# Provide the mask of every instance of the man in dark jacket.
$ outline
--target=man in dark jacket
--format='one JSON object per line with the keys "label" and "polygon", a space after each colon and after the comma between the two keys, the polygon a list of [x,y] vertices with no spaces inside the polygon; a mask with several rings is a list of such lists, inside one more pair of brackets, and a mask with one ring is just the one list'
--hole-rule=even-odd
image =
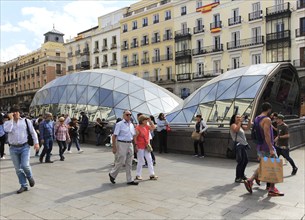
{"label": "man in dark jacket", "polygon": [[85,137],[86,131],[88,127],[89,123],[89,119],[88,118],[84,112],[79,113],[81,114],[80,127],[80,132],[82,139],[82,143],[85,143]]}

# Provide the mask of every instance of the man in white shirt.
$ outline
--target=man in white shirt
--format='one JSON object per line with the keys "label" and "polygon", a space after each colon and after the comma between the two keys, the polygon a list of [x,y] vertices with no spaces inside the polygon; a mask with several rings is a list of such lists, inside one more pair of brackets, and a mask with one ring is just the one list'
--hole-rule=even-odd
{"label": "man in white shirt", "polygon": [[13,106],[10,111],[11,113],[8,114],[9,120],[4,123],[4,129],[8,134],[8,140],[10,148],[10,155],[14,165],[21,187],[17,192],[17,194],[21,193],[28,190],[28,184],[26,180],[27,178],[30,186],[33,187],[35,184],[32,173],[31,167],[29,162],[30,156],[30,147],[28,143],[28,130],[30,131],[30,135],[32,136],[34,144],[34,149],[37,150],[39,149],[39,144],[37,135],[34,129],[33,125],[30,120],[20,117],[20,110],[19,106]]}

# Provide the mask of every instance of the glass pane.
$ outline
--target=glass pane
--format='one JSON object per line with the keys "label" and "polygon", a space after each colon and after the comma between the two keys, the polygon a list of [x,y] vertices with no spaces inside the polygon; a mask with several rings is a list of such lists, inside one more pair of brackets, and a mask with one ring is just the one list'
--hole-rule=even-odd
{"label": "glass pane", "polygon": [[88,85],[89,80],[90,76],[90,72],[83,72],[79,74],[78,85]]}
{"label": "glass pane", "polygon": [[78,85],[76,88],[76,92],[77,102],[79,104],[86,104],[87,98],[86,99],[87,95],[87,91],[86,90],[87,86],[82,86]]}
{"label": "glass pane", "polygon": [[243,93],[239,95],[235,98],[255,98],[258,91],[261,86],[261,85],[263,81],[263,79],[261,79],[261,80],[255,83],[249,88],[245,91],[241,92]]}
{"label": "glass pane", "polygon": [[238,80],[235,82],[225,91],[218,97],[217,96],[217,100],[218,100],[234,99],[235,98],[238,87],[239,86],[240,80]]}
{"label": "glass pane", "polygon": [[183,112],[184,111],[180,111],[175,118],[175,121],[180,122],[186,122],[186,119]]}
{"label": "glass pane", "polygon": [[190,107],[196,105],[200,104],[199,103],[199,100],[200,94],[198,91],[195,95],[190,98],[191,99],[186,101],[187,103],[185,106],[185,108]]}
{"label": "glass pane", "polygon": [[102,74],[100,73],[98,73],[92,72],[90,75],[89,83],[87,83],[91,86],[93,86],[100,87],[101,83]]}
{"label": "glass pane", "polygon": [[215,84],[215,85],[206,96],[207,97],[204,97],[201,101],[201,103],[212,102],[210,101],[215,101],[217,88],[218,87],[218,83]]}
{"label": "glass pane", "polygon": [[75,84],[75,86],[78,82],[78,80],[79,74],[77,73],[73,74],[71,74],[70,81],[69,79],[68,84]]}
{"label": "glass pane", "polygon": [[218,97],[230,87],[231,87],[232,83],[233,85],[235,81],[236,82],[239,78],[231,78],[233,79],[223,80],[218,83],[218,87],[216,97],[217,100],[217,96]]}
{"label": "glass pane", "polygon": [[171,114],[166,115],[166,119],[170,122],[175,122],[176,121],[175,118],[181,110],[178,110],[178,111],[170,113]]}
{"label": "glass pane", "polygon": [[102,106],[113,107],[113,101],[112,90],[100,89],[99,90],[100,104],[98,105]]}
{"label": "glass pane", "polygon": [[146,90],[144,90],[145,98],[146,101],[153,100],[153,99],[157,99],[158,97],[154,94],[153,94],[150,92]]}
{"label": "glass pane", "polygon": [[146,114],[150,114],[149,108],[148,107],[146,103],[143,103],[143,104],[133,109],[133,111],[140,113]]}
{"label": "glass pane", "polygon": [[153,106],[158,109],[159,109],[159,112],[162,112],[163,111],[162,104],[161,100],[159,99],[155,99],[148,102],[151,106]]}
{"label": "glass pane", "polygon": [[114,79],[113,78],[111,79],[101,86],[102,88],[106,89],[113,90],[114,84]]}
{"label": "glass pane", "polygon": [[122,99],[123,99],[128,95],[114,91],[113,94],[113,101],[115,107]]}
{"label": "glass pane", "polygon": [[130,82],[128,84],[129,90],[129,94],[131,94],[142,89],[143,88],[139,86]]}
{"label": "glass pane", "polygon": [[144,103],[144,101],[136,98],[132,96],[129,96],[130,104],[130,108],[131,110],[143,103]]}
{"label": "glass pane", "polygon": [[112,85],[110,89],[113,90],[113,81],[114,77],[106,74],[103,74],[102,77],[100,84],[100,86],[101,84],[103,88],[104,86],[104,84],[108,84],[108,82],[112,81],[112,84],[110,85]]}
{"label": "glass pane", "polygon": [[128,96],[132,96],[141,100],[146,101],[145,97],[144,92],[143,90],[139,91],[129,94],[131,95]]}
{"label": "glass pane", "polygon": [[124,99],[119,102],[116,106],[116,108],[127,109],[131,109],[129,99],[127,95]]}
{"label": "glass pane", "polygon": [[95,93],[93,93],[93,88],[95,87],[89,87],[88,92],[90,94],[94,94],[92,95],[91,95],[91,99],[89,99],[88,104],[93,105],[99,106],[97,105],[99,105],[99,101],[100,97],[99,96],[99,91],[97,87]]}
{"label": "glass pane", "polygon": [[210,85],[209,85],[200,89],[200,94],[199,101],[200,99],[199,103],[201,103],[201,99],[202,101],[203,99],[209,92],[216,84],[215,83]]}
{"label": "glass pane", "polygon": [[241,81],[237,92],[237,96],[244,92],[246,90],[254,84],[259,83],[259,85],[260,85],[262,81],[260,80],[265,77],[263,76],[243,76],[241,79]]}
{"label": "glass pane", "polygon": [[183,110],[186,120],[185,122],[189,122],[192,121],[193,118],[196,113],[198,106],[194,106]]}
{"label": "glass pane", "polygon": [[154,105],[151,105],[150,101],[149,103],[146,103],[149,109],[151,115],[157,115],[162,112],[164,112],[162,110]]}
{"label": "glass pane", "polygon": [[62,97],[65,96],[65,90],[66,86],[59,86],[58,89],[58,97],[57,98],[59,104],[60,102]]}

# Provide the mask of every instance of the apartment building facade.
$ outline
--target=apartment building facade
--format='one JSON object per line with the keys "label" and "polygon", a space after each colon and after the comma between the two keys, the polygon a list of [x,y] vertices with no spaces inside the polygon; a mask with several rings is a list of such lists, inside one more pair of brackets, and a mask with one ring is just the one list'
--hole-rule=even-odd
{"label": "apartment building facade", "polygon": [[173,31],[174,21],[173,8],[174,4],[170,1],[165,0],[161,1],[141,1],[131,5],[127,13],[123,17],[121,21],[121,64],[122,62],[121,70],[135,75],[158,84],[173,92],[176,79],[174,61],[174,42]]}
{"label": "apartment building facade", "polygon": [[7,111],[14,104],[19,104],[24,111],[28,111],[30,105],[33,97],[40,88],[57,77],[62,76],[66,74],[66,67],[65,63],[66,51],[63,45],[63,38],[64,34],[54,29],[44,34],[45,38],[44,42],[40,48],[28,54],[20,56],[1,65],[1,82],[0,105],[2,111]]}

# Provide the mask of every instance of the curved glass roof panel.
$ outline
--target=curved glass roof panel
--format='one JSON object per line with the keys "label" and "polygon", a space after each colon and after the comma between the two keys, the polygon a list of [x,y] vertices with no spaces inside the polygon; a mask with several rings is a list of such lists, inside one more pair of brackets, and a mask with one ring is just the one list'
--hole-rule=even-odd
{"label": "curved glass roof panel", "polygon": [[169,91],[155,84],[130,74],[115,70],[105,69],[94,69],[75,73],[60,77],[48,83],[37,92],[31,104],[31,111],[41,112],[42,111],[55,111],[56,114],[61,113],[66,109],[74,114],[70,116],[77,116],[82,110],[89,114],[90,120],[95,120],[96,117],[104,116],[107,119],[114,119],[122,116],[122,112],[126,109],[131,110],[134,118],[139,113],[156,116],[161,112],[167,114],[184,101]]}

